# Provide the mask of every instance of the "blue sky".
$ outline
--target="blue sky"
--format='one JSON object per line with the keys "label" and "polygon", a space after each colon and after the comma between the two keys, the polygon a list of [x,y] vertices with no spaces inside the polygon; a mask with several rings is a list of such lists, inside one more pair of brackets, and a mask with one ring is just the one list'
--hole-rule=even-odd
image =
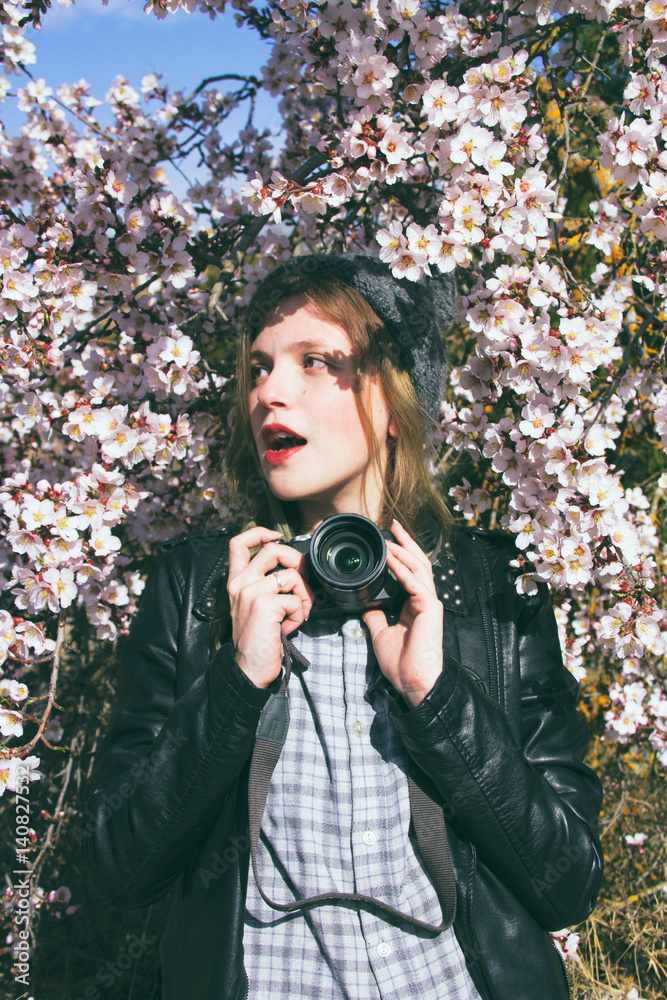
{"label": "blue sky", "polygon": [[[269,47],[251,28],[237,29],[232,9],[213,20],[198,12],[191,14],[181,11],[159,20],[153,15],[144,13],[142,0],[110,0],[106,7],[98,0],[76,0],[75,6],[65,8],[55,2],[43,19],[41,31],[30,30],[25,34],[35,46],[37,62],[28,67],[33,76],[43,79],[55,90],[60,83],[76,83],[83,77],[91,84],[93,96],[102,100],[116,75],[123,74],[138,90],[142,75],[151,72],[160,73],[169,89],[182,89],[187,95],[203,78],[223,73],[257,73],[268,57]],[[276,102],[264,91],[256,109],[255,122],[258,127],[269,127],[275,132],[279,126],[275,108]],[[17,131],[22,117],[12,107],[11,97],[0,111],[11,133]],[[246,122],[247,107],[236,111],[225,131],[225,136],[231,139]],[[22,78],[11,77],[12,90],[22,85]],[[233,88],[232,82],[216,84],[224,92]]]}

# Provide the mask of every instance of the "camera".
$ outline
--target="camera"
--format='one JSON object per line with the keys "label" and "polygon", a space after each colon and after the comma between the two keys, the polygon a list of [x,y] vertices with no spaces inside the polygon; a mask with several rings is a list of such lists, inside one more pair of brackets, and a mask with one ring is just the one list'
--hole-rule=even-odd
{"label": "camera", "polygon": [[408,595],[386,563],[386,539],[395,540],[391,532],[381,530],[370,520],[362,515],[350,513],[333,515],[324,519],[312,535],[306,534],[293,537],[290,544],[306,556],[309,584],[314,594],[314,600],[309,618],[324,619],[344,614],[355,615],[372,608],[383,608],[389,617],[397,618]]}

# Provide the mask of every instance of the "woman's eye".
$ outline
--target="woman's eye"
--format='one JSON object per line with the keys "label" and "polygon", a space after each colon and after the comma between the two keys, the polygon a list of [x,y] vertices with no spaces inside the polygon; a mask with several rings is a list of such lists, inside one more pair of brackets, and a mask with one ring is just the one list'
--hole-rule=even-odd
{"label": "woman's eye", "polygon": [[[306,356],[303,363],[308,367],[312,367],[318,370],[323,370],[332,366],[332,362],[326,359],[313,356]],[[312,361],[312,365],[308,364]]]}
{"label": "woman's eye", "polygon": [[[335,364],[331,359],[308,355],[303,358],[303,367],[307,369],[319,372],[323,372],[330,368],[334,368]],[[250,365],[250,378],[252,383],[256,383],[260,379],[268,375],[269,369],[267,365],[259,364]]]}

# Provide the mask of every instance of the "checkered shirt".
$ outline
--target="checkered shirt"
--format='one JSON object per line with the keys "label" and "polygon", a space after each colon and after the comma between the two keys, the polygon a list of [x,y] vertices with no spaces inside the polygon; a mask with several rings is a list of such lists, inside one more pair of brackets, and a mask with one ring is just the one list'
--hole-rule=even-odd
{"label": "checkered shirt", "polygon": [[[355,892],[376,898],[435,926],[442,920],[439,901],[410,830],[410,806],[407,775],[407,752],[388,714],[389,703],[367,629],[360,620],[339,618],[323,622],[308,622],[290,638],[311,664],[304,672],[296,663],[288,688],[291,721],[287,739],[270,784],[257,853],[259,881],[269,899],[282,903],[327,892]],[[355,903],[321,904],[287,914],[271,909],[260,896],[249,866],[243,942],[251,1000],[286,1000],[294,996],[315,1000],[397,1000],[415,996],[423,1000],[480,1000],[452,928],[435,936],[410,925],[389,923],[380,910]]]}

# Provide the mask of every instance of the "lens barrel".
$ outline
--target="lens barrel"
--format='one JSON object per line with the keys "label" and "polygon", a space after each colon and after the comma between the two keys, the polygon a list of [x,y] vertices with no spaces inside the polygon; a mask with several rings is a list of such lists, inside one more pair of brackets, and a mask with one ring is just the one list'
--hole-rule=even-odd
{"label": "lens barrel", "polygon": [[386,544],[382,532],[372,521],[358,514],[341,514],[325,519],[313,533],[310,545],[310,564],[318,582],[344,605],[346,595],[353,595],[361,601],[371,600],[381,590],[386,572]]}
{"label": "lens barrel", "polygon": [[398,614],[408,595],[386,563],[386,539],[394,538],[390,532],[380,530],[374,522],[360,514],[337,514],[324,519],[312,534],[295,535],[289,543],[306,557],[307,575],[314,597],[310,615],[313,620],[336,617],[342,614],[359,615],[369,608],[383,608],[392,624],[391,617]]}

